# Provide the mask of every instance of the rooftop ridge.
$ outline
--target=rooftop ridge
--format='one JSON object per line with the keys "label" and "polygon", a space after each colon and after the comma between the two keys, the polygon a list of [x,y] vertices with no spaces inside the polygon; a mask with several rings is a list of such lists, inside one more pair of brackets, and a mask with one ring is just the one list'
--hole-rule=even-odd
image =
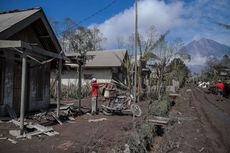
{"label": "rooftop ridge", "polygon": [[4,11],[0,11],[0,14],[5,14],[14,13],[27,11],[34,10],[38,10],[42,8],[40,7],[32,7],[34,8],[24,9],[17,9]]}

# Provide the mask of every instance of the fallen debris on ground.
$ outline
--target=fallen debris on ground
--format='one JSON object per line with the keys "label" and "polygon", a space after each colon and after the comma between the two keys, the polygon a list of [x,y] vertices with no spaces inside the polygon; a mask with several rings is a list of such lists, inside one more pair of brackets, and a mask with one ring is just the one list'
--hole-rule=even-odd
{"label": "fallen debris on ground", "polygon": [[105,118],[101,118],[97,119],[89,119],[88,122],[98,122],[108,120]]}

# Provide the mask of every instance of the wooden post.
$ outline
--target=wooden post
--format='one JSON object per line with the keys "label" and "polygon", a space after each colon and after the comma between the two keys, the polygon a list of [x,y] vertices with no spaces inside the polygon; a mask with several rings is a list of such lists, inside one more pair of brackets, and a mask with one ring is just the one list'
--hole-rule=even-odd
{"label": "wooden post", "polygon": [[24,52],[23,51],[22,58],[22,74],[21,89],[21,99],[20,114],[20,132],[22,135],[24,128],[24,116],[25,100],[25,93],[26,89],[25,91],[26,83],[26,59],[27,61],[26,57],[26,53]]}
{"label": "wooden post", "polygon": [[79,64],[79,79],[78,84],[79,86],[78,87],[79,101],[79,112],[81,112],[81,82],[82,84],[81,80],[81,76],[82,66],[83,65]]}
{"label": "wooden post", "polygon": [[60,105],[61,91],[61,75],[62,63],[62,59],[59,59],[58,66],[58,73],[57,88],[57,115],[56,113],[57,117],[59,117],[60,113]]}
{"label": "wooden post", "polygon": [[134,97],[134,101],[136,104],[137,100],[137,46],[138,32],[137,30],[138,26],[137,28],[138,24],[138,20],[137,22],[138,18],[137,5],[137,0],[135,0],[135,61],[134,65],[135,71],[134,75],[135,73],[134,78],[134,95],[133,93]]}

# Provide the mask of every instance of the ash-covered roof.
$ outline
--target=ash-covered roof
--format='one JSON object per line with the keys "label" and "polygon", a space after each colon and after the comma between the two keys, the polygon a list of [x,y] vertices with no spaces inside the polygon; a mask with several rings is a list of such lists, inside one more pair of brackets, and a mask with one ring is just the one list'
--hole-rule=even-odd
{"label": "ash-covered roof", "polygon": [[33,14],[39,11],[41,9],[37,8],[33,8],[35,9],[21,10],[14,10],[10,11],[0,12],[0,32],[1,32],[11,27],[17,23],[27,18]]}
{"label": "ash-covered roof", "polygon": [[[20,10],[12,10],[8,11],[0,12],[0,40],[6,40],[10,38],[10,37],[24,29],[29,26],[33,26],[36,31],[37,29],[37,32],[41,42],[46,46],[47,45],[51,46],[55,46],[55,51],[56,49],[59,53],[61,51],[61,47],[44,13],[42,9],[43,8],[30,8],[32,9]],[[49,37],[47,38],[43,38],[42,40],[42,36]]]}
{"label": "ash-covered roof", "polygon": [[[128,57],[126,49],[113,49],[115,50],[110,50],[94,51],[90,51],[86,53],[88,54],[86,55],[94,57],[92,59],[88,60],[87,61],[84,67],[89,67],[87,68],[93,67],[91,68],[100,67],[117,67],[121,66],[121,65],[124,60],[124,59]],[[79,54],[75,53],[65,53],[65,54],[67,57],[76,56]]]}

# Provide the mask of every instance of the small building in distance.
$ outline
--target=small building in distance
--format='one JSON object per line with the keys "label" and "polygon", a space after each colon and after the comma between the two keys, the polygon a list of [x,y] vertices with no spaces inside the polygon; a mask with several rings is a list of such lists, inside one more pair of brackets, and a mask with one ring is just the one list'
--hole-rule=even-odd
{"label": "small building in distance", "polygon": [[[124,60],[128,59],[128,54],[126,49],[117,49],[113,50],[92,51],[87,52],[87,56],[88,56],[92,57],[86,61],[85,65],[83,65],[82,70],[82,81],[83,85],[90,82],[92,78],[97,78],[98,82],[103,83],[109,83],[113,80],[119,81],[124,83],[125,81],[125,73],[122,67]],[[76,64],[70,63],[66,63],[65,67],[62,73],[62,84],[65,85],[77,85],[78,83],[78,65]],[[76,53],[65,53],[65,55],[69,58],[73,57],[77,55]],[[55,78],[55,75],[53,75],[52,78]]]}

